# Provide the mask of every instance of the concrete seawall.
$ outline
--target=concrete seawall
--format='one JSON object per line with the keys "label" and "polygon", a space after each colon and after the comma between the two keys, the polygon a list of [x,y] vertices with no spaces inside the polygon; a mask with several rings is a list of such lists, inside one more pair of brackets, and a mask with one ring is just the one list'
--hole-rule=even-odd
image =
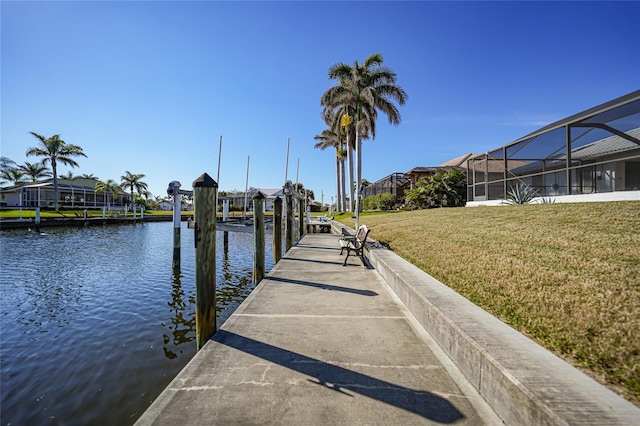
{"label": "concrete seawall", "polygon": [[[372,265],[416,318],[499,416],[509,425],[640,425],[640,409],[611,391],[539,345],[486,312],[418,268],[378,244],[370,244],[367,257]],[[332,232],[339,233],[343,225],[334,223]]]}

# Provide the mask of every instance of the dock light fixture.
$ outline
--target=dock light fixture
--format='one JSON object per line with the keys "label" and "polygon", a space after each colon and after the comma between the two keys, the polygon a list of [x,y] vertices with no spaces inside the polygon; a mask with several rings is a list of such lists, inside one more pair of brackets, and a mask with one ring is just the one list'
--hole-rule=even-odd
{"label": "dock light fixture", "polygon": [[181,186],[180,182],[176,181],[171,181],[168,186],[167,193],[167,195],[172,196],[177,195],[179,194],[179,190]]}

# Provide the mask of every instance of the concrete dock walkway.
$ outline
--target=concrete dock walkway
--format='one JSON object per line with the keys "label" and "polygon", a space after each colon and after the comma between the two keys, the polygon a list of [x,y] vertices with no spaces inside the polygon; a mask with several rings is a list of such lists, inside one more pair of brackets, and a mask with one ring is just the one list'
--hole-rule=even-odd
{"label": "concrete dock walkway", "polygon": [[343,268],[337,234],[308,234],[290,250],[238,309],[138,420],[138,425],[267,424],[308,425],[321,424],[363,425],[420,424],[503,424],[392,292],[375,269],[363,266],[360,258],[350,257],[347,266]]}

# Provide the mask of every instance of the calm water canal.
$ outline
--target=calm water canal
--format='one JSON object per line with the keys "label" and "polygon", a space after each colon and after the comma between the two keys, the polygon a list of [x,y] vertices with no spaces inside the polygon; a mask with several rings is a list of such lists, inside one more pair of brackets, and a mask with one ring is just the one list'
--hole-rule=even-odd
{"label": "calm water canal", "polygon": [[[132,425],[156,397],[195,354],[195,278],[193,231],[182,227],[182,269],[176,274],[172,269],[172,222],[87,228],[44,228],[45,235],[25,230],[0,231],[0,287],[1,293],[0,327],[1,425]],[[218,232],[217,257],[218,327],[222,324],[252,290],[253,233],[229,233],[228,250],[224,250],[222,232]],[[266,270],[273,268],[271,234],[266,234]]]}

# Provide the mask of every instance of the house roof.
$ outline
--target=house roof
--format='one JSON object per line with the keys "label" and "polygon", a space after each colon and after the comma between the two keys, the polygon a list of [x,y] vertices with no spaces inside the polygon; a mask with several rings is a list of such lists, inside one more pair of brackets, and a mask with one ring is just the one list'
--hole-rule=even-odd
{"label": "house roof", "polygon": [[468,159],[477,155],[478,154],[468,153],[447,161],[439,165],[438,167],[455,167],[466,168],[466,163]]}
{"label": "house roof", "polygon": [[282,188],[268,189],[270,188],[260,188],[259,190],[268,198],[283,197]]}
{"label": "house roof", "polygon": [[[600,157],[625,151],[640,149],[640,145],[636,144],[636,143],[615,135],[610,137],[602,139],[572,150],[571,155],[571,159],[581,159],[581,160]],[[640,127],[626,133],[637,139],[640,139]],[[558,158],[563,158],[566,156],[564,155]]]}
{"label": "house roof", "polygon": [[[266,198],[270,198],[283,197],[282,188],[250,188],[247,193],[247,197],[253,197],[259,191],[263,193]],[[245,191],[238,191],[236,192],[228,192],[226,196],[228,199],[240,197],[244,197]],[[224,199],[221,196],[220,199]]]}
{"label": "house roof", "polygon": [[438,172],[441,168],[436,166],[432,167],[415,167],[405,173],[405,175],[424,174],[432,173],[434,174]]}
{"label": "house roof", "polygon": [[466,169],[466,161],[470,158],[475,156],[479,154],[475,154],[469,153],[444,162],[437,166],[433,166],[425,167],[421,166],[419,167],[415,167],[404,173],[408,175],[434,174],[441,170],[449,170],[453,168],[459,168]]}

